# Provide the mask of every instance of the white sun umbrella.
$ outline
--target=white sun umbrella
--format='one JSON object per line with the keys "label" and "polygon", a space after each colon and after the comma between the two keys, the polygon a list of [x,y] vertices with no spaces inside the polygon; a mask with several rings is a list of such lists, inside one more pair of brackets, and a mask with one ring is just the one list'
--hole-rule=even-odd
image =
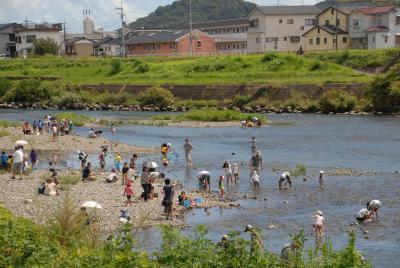
{"label": "white sun umbrella", "polygon": [[30,144],[26,141],[24,140],[19,140],[15,142],[15,145],[20,145],[24,146]]}
{"label": "white sun umbrella", "polygon": [[200,178],[203,176],[208,175],[209,175],[211,174],[207,171],[199,171],[201,172],[197,173],[197,177]]}
{"label": "white sun umbrella", "polygon": [[88,201],[84,202],[81,206],[81,207],[90,208],[102,209],[102,206],[98,203],[94,201]]}
{"label": "white sun umbrella", "polygon": [[153,161],[149,161],[146,166],[148,168],[157,168],[158,167],[157,163]]}

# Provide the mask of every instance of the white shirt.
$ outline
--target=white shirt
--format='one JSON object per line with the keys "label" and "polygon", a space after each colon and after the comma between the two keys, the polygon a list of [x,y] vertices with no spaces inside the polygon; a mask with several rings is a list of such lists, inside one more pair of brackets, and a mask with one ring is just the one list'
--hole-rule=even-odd
{"label": "white shirt", "polygon": [[13,155],[13,163],[22,163],[23,161],[24,155],[22,150],[20,149],[19,149],[15,151]]}

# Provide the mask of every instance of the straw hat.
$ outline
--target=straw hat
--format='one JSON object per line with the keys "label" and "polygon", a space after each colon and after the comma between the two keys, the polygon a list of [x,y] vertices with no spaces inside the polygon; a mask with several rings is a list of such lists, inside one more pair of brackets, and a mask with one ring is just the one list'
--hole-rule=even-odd
{"label": "straw hat", "polygon": [[321,210],[317,210],[316,213],[316,215],[323,216],[323,214]]}

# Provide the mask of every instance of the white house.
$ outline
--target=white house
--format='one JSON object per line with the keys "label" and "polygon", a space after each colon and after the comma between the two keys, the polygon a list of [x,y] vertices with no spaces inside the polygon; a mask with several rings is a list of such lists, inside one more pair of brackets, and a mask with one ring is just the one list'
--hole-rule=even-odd
{"label": "white house", "polygon": [[16,56],[16,45],[15,40],[16,42],[15,34],[14,32],[15,28],[19,26],[17,23],[7,23],[3,24],[0,24],[0,55],[4,55],[3,54],[7,56],[14,57]]}
{"label": "white house", "polygon": [[45,39],[49,38],[53,40],[57,43],[60,48],[62,43],[61,32],[60,34],[61,28],[61,24],[54,24],[50,26],[46,25],[36,25],[25,27],[21,27],[15,30],[16,42],[16,51],[19,55],[23,55],[24,51],[31,52],[34,47],[33,42],[34,39],[41,39],[39,38]]}
{"label": "white house", "polygon": [[109,37],[102,40],[94,44],[95,54],[97,56],[117,56],[121,55],[121,42],[122,44],[121,38],[113,38]]}
{"label": "white house", "polygon": [[297,51],[301,46],[304,47],[304,39],[303,34],[318,24],[316,17],[322,10],[315,6],[257,6],[250,12],[249,17],[250,25],[247,33],[248,49],[248,53],[260,53],[268,51]]}
{"label": "white house", "polygon": [[351,39],[353,49],[366,49],[389,48],[400,47],[400,7],[395,5],[386,5],[388,6],[371,7],[361,8],[353,10],[350,14],[349,23],[349,35]]}

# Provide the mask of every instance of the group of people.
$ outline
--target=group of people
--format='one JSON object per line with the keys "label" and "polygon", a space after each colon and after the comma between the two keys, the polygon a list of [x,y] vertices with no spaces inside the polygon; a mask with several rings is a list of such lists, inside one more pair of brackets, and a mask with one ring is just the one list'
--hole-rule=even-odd
{"label": "group of people", "polygon": [[29,134],[38,135],[45,134],[52,135],[52,142],[57,141],[58,136],[61,135],[61,136],[71,134],[73,129],[75,126],[72,120],[66,119],[64,118],[58,121],[55,115],[49,114],[44,117],[45,118],[33,121],[32,126],[26,121],[22,121],[22,128],[23,134]]}
{"label": "group of people", "polygon": [[23,145],[16,145],[13,153],[7,153],[4,151],[1,152],[1,169],[5,170],[10,173],[12,173],[12,179],[15,179],[18,174],[21,180],[24,175],[28,174],[34,169],[36,169],[38,159],[38,155],[36,151],[32,149],[29,154],[25,153]]}
{"label": "group of people", "polygon": [[242,129],[249,128],[255,128],[253,127],[261,128],[262,126],[262,122],[259,118],[255,117],[254,117],[249,120],[248,119],[241,121],[241,127]]}

